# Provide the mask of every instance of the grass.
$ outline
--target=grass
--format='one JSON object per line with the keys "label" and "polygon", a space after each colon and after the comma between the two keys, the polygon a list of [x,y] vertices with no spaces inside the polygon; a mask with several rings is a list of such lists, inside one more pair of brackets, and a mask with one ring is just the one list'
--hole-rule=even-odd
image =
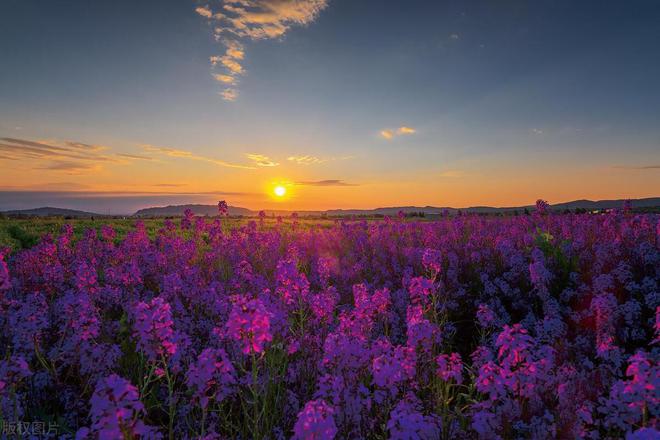
{"label": "grass", "polygon": [[[59,235],[64,225],[69,224],[73,226],[75,239],[80,238],[86,229],[100,229],[102,225],[110,225],[115,229],[118,239],[123,239],[128,231],[133,230],[137,219],[131,218],[121,219],[113,218],[83,219],[65,219],[61,217],[35,218],[18,218],[0,217],[0,248],[7,247],[14,251],[30,248],[39,242],[46,233],[54,237]],[[142,219],[150,238],[156,237],[157,231],[163,227],[165,218],[155,218],[153,219]],[[329,227],[333,224],[333,220],[321,219],[306,219],[302,218],[298,220],[301,227]],[[222,220],[225,229],[230,230],[245,225],[252,220],[259,222],[259,219],[243,218],[227,218]],[[276,223],[275,219],[269,218],[265,220],[266,227],[273,227]],[[174,224],[179,225],[181,219],[173,219]],[[292,223],[292,219],[288,218],[283,221],[288,224]]]}

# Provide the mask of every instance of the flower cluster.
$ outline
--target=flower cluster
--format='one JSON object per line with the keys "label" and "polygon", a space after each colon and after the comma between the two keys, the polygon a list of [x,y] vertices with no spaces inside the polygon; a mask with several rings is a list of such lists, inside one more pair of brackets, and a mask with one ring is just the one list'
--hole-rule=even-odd
{"label": "flower cluster", "polygon": [[[660,338],[660,215],[625,209],[597,215],[551,213],[547,203],[540,201],[535,214],[503,217],[443,214],[439,219],[302,221],[297,215],[276,220],[207,218],[188,212],[180,219],[151,219],[128,227],[119,220],[95,229],[67,226],[28,249],[0,249],[0,409],[5,420],[58,420],[81,438],[319,438],[430,438],[527,438],[636,439],[657,438],[660,427],[659,366]],[[217,213],[226,217],[229,206],[221,201]]]}
{"label": "flower cluster", "polygon": [[190,366],[187,374],[186,381],[187,386],[191,389],[194,398],[199,401],[202,408],[206,408],[210,399],[220,402],[226,397],[231,394],[236,383],[236,373],[232,364],[224,350],[220,349],[206,348],[198,357],[196,362]]}
{"label": "flower cluster", "polygon": [[138,349],[142,351],[152,361],[161,359],[163,357],[168,358],[175,354],[177,350],[177,346],[174,337],[173,323],[171,309],[170,305],[160,297],[155,297],[149,303],[141,302],[135,305],[134,310],[135,321],[134,326],[134,332],[137,342]]}
{"label": "flower cluster", "polygon": [[334,410],[324,400],[313,400],[306,403],[302,411],[298,414],[298,418],[294,427],[294,434],[293,438],[297,440],[318,440],[333,439],[338,431],[333,418]]}
{"label": "flower cluster", "polygon": [[233,298],[233,306],[228,319],[226,327],[226,334],[240,344],[242,352],[246,354],[258,354],[263,353],[266,344],[272,340],[273,336],[270,330],[271,324],[271,315],[261,300],[257,299],[250,300],[244,296],[237,296]]}
{"label": "flower cluster", "polygon": [[143,404],[139,401],[139,395],[136,387],[126,380],[113,374],[98,381],[94,392],[90,400],[90,416],[92,423],[89,428],[83,427],[76,434],[77,439],[107,438],[126,439],[138,437],[152,439],[162,438],[155,428],[145,425],[141,418],[145,411]]}

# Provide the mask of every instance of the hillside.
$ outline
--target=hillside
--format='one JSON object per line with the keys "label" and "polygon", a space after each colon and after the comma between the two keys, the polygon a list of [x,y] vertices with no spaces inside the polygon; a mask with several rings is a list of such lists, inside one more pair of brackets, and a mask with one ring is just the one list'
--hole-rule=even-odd
{"label": "hillside", "polygon": [[63,208],[51,207],[39,207],[41,208],[5,211],[0,213],[9,216],[18,216],[41,217],[72,217],[78,218],[101,217],[104,215],[83,211]]}
{"label": "hillside", "polygon": [[[208,216],[214,216],[218,214],[218,209],[217,205],[186,204],[188,205],[171,205],[163,207],[154,207],[142,209],[138,211],[133,215],[136,217],[161,217],[182,216],[187,209],[190,209],[195,215]],[[247,216],[256,215],[255,212],[245,208],[229,206],[229,216]]]}

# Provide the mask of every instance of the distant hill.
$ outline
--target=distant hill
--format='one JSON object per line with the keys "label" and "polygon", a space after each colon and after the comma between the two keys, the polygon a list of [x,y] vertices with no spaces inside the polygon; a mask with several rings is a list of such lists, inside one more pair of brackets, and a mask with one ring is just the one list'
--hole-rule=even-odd
{"label": "distant hill", "polygon": [[[446,211],[453,215],[460,211],[466,213],[491,214],[508,213],[515,211],[521,212],[527,209],[532,212],[535,208],[534,204],[525,206],[503,207],[477,206],[462,208],[425,206],[421,207],[414,206],[384,207],[372,209],[335,209],[323,211],[302,211],[266,210],[267,216],[276,215],[287,216],[295,212],[302,216],[314,217],[323,216],[396,216],[400,210],[406,213],[422,213],[427,216],[438,215]],[[218,212],[217,205],[186,204],[188,205],[173,205],[162,207],[154,207],[142,209],[136,212],[133,216],[146,218],[157,217],[172,217],[183,216],[185,209],[191,209],[195,215],[210,216],[216,216]],[[81,218],[98,217],[104,217],[104,215],[76,210],[51,207],[42,207],[33,209],[6,211],[1,213],[10,216],[30,216],[41,217],[56,216]],[[583,209],[590,211],[620,208],[624,205],[624,199],[594,201],[588,200],[578,200],[551,205],[551,210],[557,211]],[[660,197],[631,200],[632,207],[637,209],[656,208],[660,209]],[[229,206],[229,216],[256,216],[258,212],[243,207]]]}
{"label": "distant hill", "polygon": [[31,209],[5,211],[1,213],[8,216],[20,216],[43,217],[70,217],[81,218],[100,217],[104,217],[104,215],[88,212],[77,210],[52,207],[42,207]]}
{"label": "distant hill", "polygon": [[[214,216],[218,215],[218,209],[217,205],[187,204],[189,205],[171,205],[163,207],[156,207],[141,209],[134,214],[135,217],[166,217],[183,216],[184,212],[189,208],[195,215],[206,216]],[[256,215],[256,213],[246,208],[229,206],[228,210],[230,216],[251,216]]]}
{"label": "distant hill", "polygon": [[[287,216],[296,211],[300,216],[368,216],[381,215],[396,216],[400,210],[406,213],[422,212],[426,215],[438,215],[445,211],[455,215],[458,211],[485,214],[494,214],[508,212],[530,210],[535,210],[534,204],[524,206],[502,207],[478,206],[463,208],[424,206],[423,207],[413,206],[385,207],[370,209],[335,209],[323,211],[307,211],[265,210],[267,216],[280,215]],[[212,216],[217,215],[217,205],[175,205],[173,206],[150,208],[140,210],[133,215],[141,217],[181,216],[186,209],[191,209],[197,215],[207,215]],[[551,205],[551,209],[557,211],[581,209],[592,210],[599,210],[621,208],[624,203],[624,199],[594,201],[588,200],[578,200]],[[631,200],[632,208],[639,208],[660,207],[660,197],[653,198],[635,199]],[[257,212],[245,208],[229,206],[229,215],[256,216]]]}

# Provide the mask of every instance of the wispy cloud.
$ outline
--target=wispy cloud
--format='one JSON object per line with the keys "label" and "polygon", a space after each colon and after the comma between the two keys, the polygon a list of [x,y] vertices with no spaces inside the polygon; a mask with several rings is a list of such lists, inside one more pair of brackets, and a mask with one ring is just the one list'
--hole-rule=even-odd
{"label": "wispy cloud", "polygon": [[67,161],[57,161],[46,165],[40,166],[35,167],[35,169],[42,170],[48,170],[63,171],[69,174],[81,174],[82,172],[94,170],[98,170],[102,167],[97,164]]}
{"label": "wispy cloud", "polygon": [[208,18],[210,18],[214,15],[208,6],[200,6],[195,9],[195,13],[196,12],[203,17]]}
{"label": "wispy cloud", "polygon": [[320,158],[320,157],[308,155],[294,155],[288,157],[287,161],[293,162],[299,165],[313,165],[340,160],[345,160],[352,159],[354,156],[332,157]]}
{"label": "wispy cloud", "polygon": [[455,178],[462,177],[466,174],[462,171],[460,170],[447,170],[440,173],[439,176],[443,178]]}
{"label": "wispy cloud", "polygon": [[314,156],[304,155],[299,155],[297,156],[288,156],[287,160],[295,163],[301,165],[305,165],[320,164],[326,162],[331,159],[322,159],[318,157]]}
{"label": "wispy cloud", "polygon": [[121,162],[120,158],[104,153],[108,148],[103,146],[71,141],[59,141],[55,140],[39,141],[4,137],[0,139],[0,160],[10,160],[19,161],[23,164],[27,164],[34,169],[66,172],[70,174],[79,174],[85,171],[98,170],[104,164]]}
{"label": "wispy cloud", "polygon": [[[242,62],[245,56],[244,47],[241,41],[272,39],[281,38],[293,25],[306,25],[314,21],[320,12],[327,7],[327,0],[219,0],[216,7],[212,8],[208,5],[199,6],[195,10],[199,15],[213,22],[213,30],[216,40],[222,43],[225,50],[223,55],[216,55],[209,58],[213,68],[222,66],[225,76],[233,77],[231,81],[214,76],[219,81],[226,84],[236,84],[238,76],[244,73]],[[232,88],[220,93],[224,100],[233,101],[238,97],[238,89]]]}
{"label": "wispy cloud", "polygon": [[615,166],[613,167],[619,169],[636,170],[645,170],[660,169],[660,164],[651,164],[653,165],[648,165],[628,166]]}
{"label": "wispy cloud", "polygon": [[222,96],[222,98],[227,101],[232,101],[236,100],[238,96],[238,92],[237,89],[231,88],[227,88],[218,93]]}
{"label": "wispy cloud", "polygon": [[236,78],[234,76],[223,74],[213,74],[213,76],[216,80],[217,81],[226,84],[233,84],[236,82]]}
{"label": "wispy cloud", "polygon": [[133,154],[121,153],[117,153],[117,156],[127,159],[142,160],[146,160],[150,161],[154,160],[154,158],[149,156]]}
{"label": "wispy cloud", "polygon": [[274,167],[279,165],[280,164],[273,161],[268,157],[264,155],[251,153],[250,154],[246,154],[246,157],[250,160],[254,162],[257,166],[262,167]]}
{"label": "wispy cloud", "polygon": [[198,161],[206,162],[225,167],[244,169],[255,169],[255,167],[244,165],[231,163],[229,162],[213,158],[197,155],[189,151],[176,149],[168,147],[162,147],[145,144],[140,146],[146,151],[170,157],[181,158]]}
{"label": "wispy cloud", "polygon": [[305,186],[358,186],[357,184],[349,183],[342,181],[344,180],[332,179],[327,180],[311,181],[300,181],[295,183],[296,185]]}
{"label": "wispy cloud", "polygon": [[407,135],[411,135],[416,133],[416,129],[408,126],[401,126],[395,129],[388,128],[380,131],[380,136],[385,139],[390,140],[397,136]]}

